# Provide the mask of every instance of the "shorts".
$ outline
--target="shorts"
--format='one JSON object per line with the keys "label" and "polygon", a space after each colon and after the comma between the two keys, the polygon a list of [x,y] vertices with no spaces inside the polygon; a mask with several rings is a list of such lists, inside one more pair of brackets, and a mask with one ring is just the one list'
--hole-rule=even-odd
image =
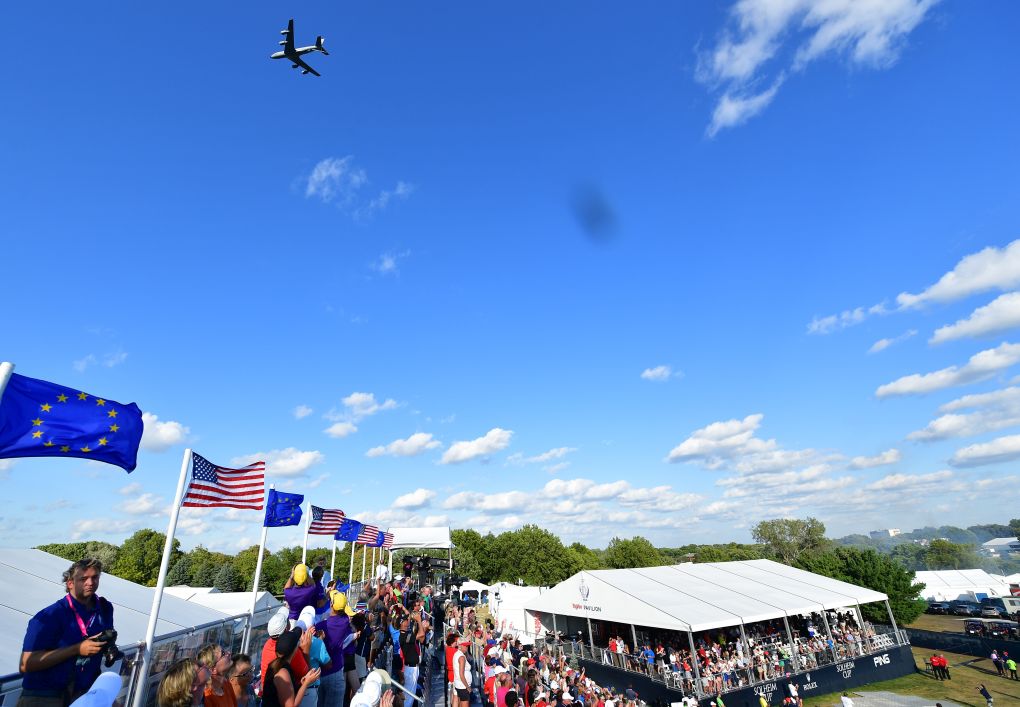
{"label": "shorts", "polygon": [[464,702],[470,702],[470,689],[465,689],[457,688],[455,689],[458,699]]}

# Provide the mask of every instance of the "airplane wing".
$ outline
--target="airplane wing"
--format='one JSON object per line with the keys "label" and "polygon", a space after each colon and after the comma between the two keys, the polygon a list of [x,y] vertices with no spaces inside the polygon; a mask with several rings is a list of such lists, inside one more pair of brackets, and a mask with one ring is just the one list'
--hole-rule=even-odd
{"label": "airplane wing", "polygon": [[293,19],[289,19],[288,28],[284,31],[286,43],[284,50],[287,54],[293,53],[295,49],[294,42],[294,23]]}
{"label": "airplane wing", "polygon": [[318,77],[322,76],[304,61],[299,57],[293,57],[292,61],[302,67],[306,71]]}

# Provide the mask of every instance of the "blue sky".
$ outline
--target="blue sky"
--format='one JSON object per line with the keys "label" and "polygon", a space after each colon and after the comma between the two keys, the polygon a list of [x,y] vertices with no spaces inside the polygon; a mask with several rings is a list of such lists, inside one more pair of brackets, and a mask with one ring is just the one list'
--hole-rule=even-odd
{"label": "blue sky", "polygon": [[[598,8],[574,2],[494,8],[470,3],[245,7],[64,7],[57,21],[29,3],[10,9],[8,58],[0,67],[7,98],[1,178],[6,301],[0,353],[23,373],[138,405],[149,414],[139,467],[130,477],[114,467],[64,460],[0,461],[8,502],[1,522],[6,545],[20,546],[82,538],[118,541],[139,527],[163,528],[185,445],[221,464],[263,457],[276,484],[378,525],[441,524],[497,531],[533,521],[569,539],[601,547],[613,536],[645,535],[660,545],[749,539],[749,527],[762,518],[814,515],[838,535],[877,528],[1004,521],[1016,514],[1020,354],[1020,211],[1017,58],[1010,30],[1020,17],[1014,3],[895,0],[884,3],[749,0],[717,6],[657,3]],[[259,513],[185,511],[180,540],[231,551],[257,541]],[[324,34],[330,55],[307,58],[324,76],[304,76],[268,58],[292,14],[299,46]],[[281,529],[270,543],[295,543],[297,535]]]}

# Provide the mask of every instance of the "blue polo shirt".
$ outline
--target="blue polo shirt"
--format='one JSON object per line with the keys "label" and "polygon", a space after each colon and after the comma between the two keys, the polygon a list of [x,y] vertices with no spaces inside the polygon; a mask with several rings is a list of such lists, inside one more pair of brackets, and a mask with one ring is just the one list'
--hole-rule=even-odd
{"label": "blue polo shirt", "polygon": [[[87,636],[93,636],[113,627],[113,605],[97,595],[94,608],[90,610],[68,594],[55,603],[39,611],[29,622],[23,645],[23,652],[58,649],[79,643]],[[99,653],[87,659],[77,659],[73,657],[48,669],[24,674],[22,683],[23,689],[62,692],[74,676],[74,692],[87,691],[100,672],[103,655]],[[81,626],[85,627],[84,635]]]}

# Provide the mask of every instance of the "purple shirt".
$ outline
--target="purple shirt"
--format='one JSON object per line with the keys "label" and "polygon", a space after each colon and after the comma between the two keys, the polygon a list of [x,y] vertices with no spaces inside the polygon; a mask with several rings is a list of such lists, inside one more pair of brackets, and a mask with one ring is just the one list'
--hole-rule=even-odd
{"label": "purple shirt", "polygon": [[[331,666],[329,671],[323,671],[323,676],[342,671],[344,667],[344,641],[352,632],[349,618],[344,614],[330,616],[324,621],[315,624],[316,631],[320,630],[325,632],[324,642],[331,659]],[[354,641],[349,646],[354,648]]]}
{"label": "purple shirt", "polygon": [[315,583],[305,586],[293,586],[284,590],[284,596],[289,608],[288,618],[292,620],[297,620],[302,609],[308,606],[315,608],[318,600],[324,598],[324,592],[321,586]]}

